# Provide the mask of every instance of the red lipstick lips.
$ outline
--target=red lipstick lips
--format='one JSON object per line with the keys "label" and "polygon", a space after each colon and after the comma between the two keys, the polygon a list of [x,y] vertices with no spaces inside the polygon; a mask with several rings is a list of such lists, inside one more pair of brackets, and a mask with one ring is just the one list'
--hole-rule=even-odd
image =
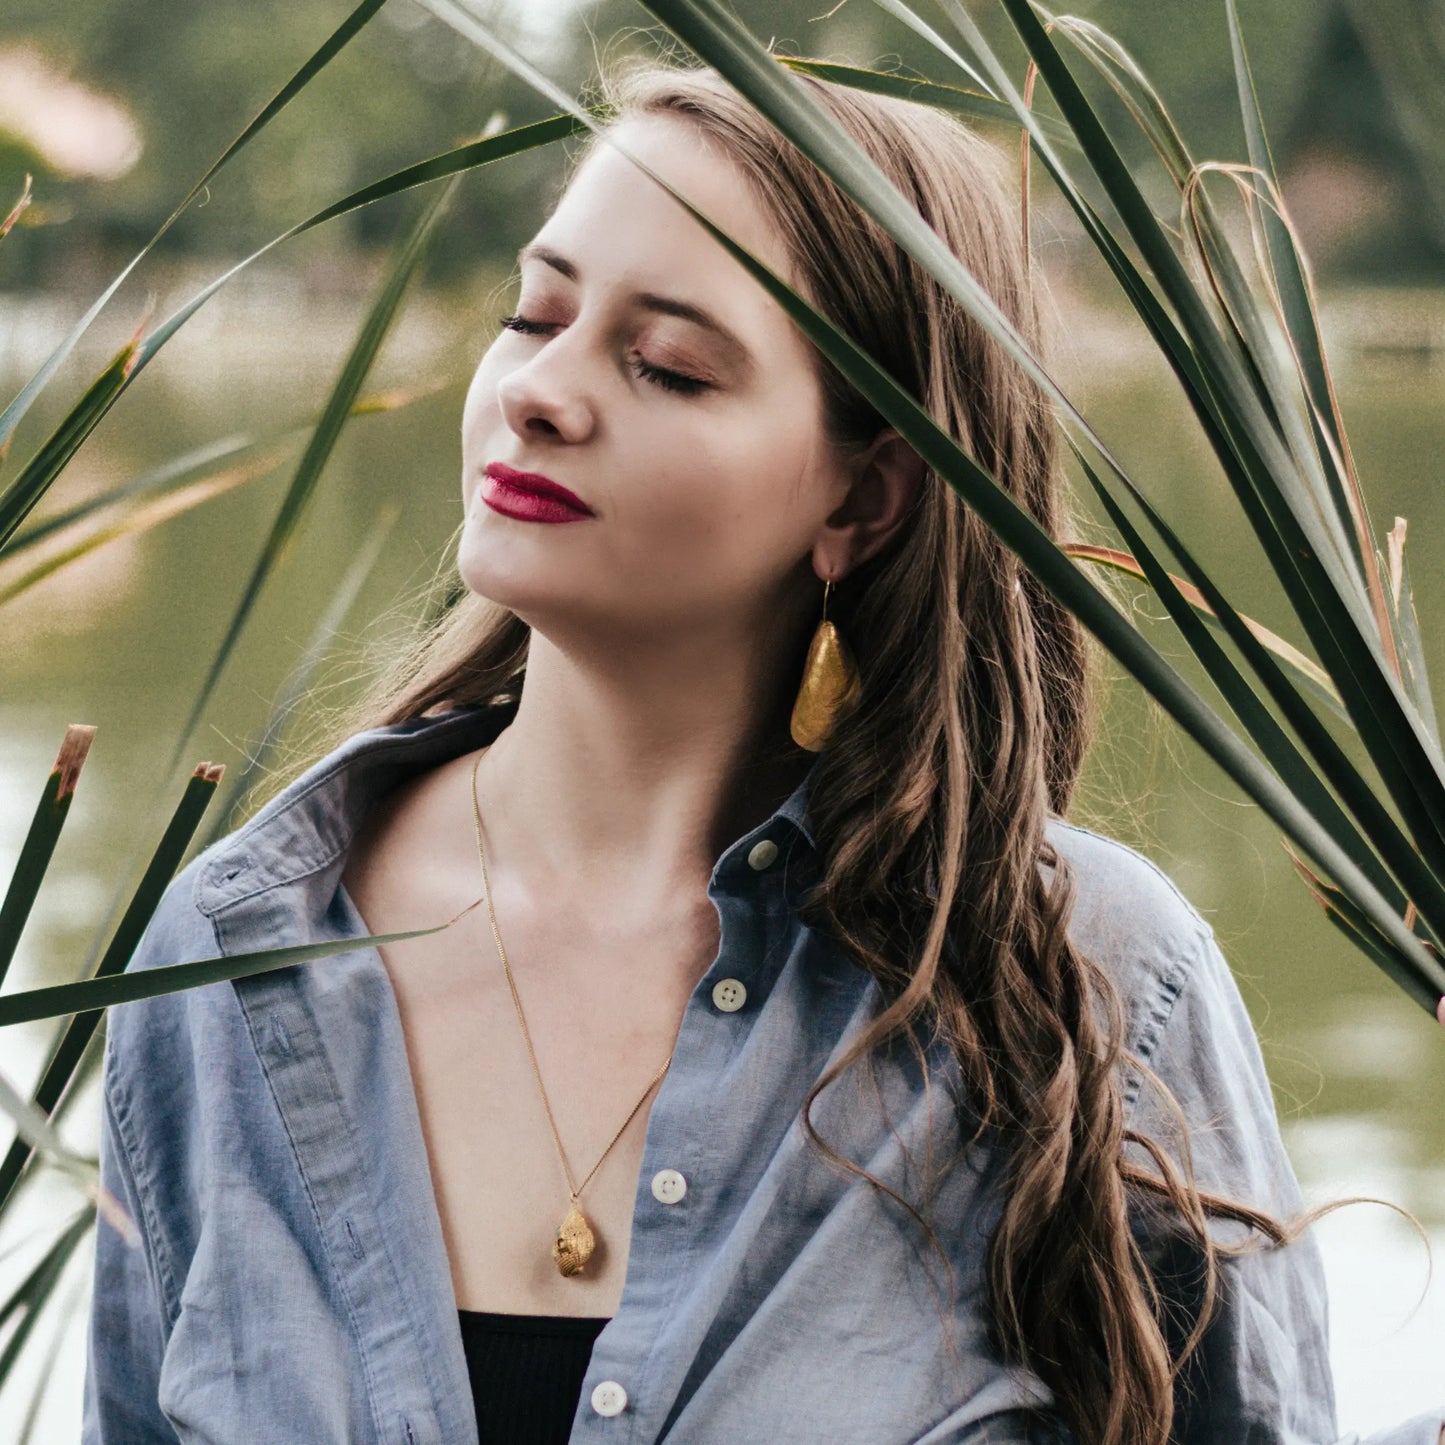
{"label": "red lipstick lips", "polygon": [[544,522],[577,521],[595,515],[585,502],[568,489],[541,474],[519,471],[499,462],[491,462],[484,469],[480,485],[482,500],[499,513],[521,520]]}

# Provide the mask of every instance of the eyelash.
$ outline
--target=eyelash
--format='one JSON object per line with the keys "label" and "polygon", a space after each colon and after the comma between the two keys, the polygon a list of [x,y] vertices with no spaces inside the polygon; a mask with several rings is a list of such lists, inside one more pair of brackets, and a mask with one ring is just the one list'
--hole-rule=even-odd
{"label": "eyelash", "polygon": [[[667,390],[684,395],[697,395],[711,384],[700,379],[658,367],[639,359],[635,364],[639,374]],[[499,319],[503,327],[528,335],[541,335],[551,328],[551,324],[531,321],[514,312]]]}

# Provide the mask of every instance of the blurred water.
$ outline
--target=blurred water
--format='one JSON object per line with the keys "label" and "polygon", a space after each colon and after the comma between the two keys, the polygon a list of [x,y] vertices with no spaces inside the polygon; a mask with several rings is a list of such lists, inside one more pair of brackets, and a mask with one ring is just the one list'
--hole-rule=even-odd
{"label": "blurred water", "polygon": [[[1114,684],[1105,725],[1081,785],[1078,818],[1145,849],[1213,922],[1259,1028],[1292,1157],[1311,1203],[1373,1193],[1415,1213],[1445,1264],[1445,1038],[1326,923],[1299,883],[1271,825],[1125,680]],[[179,787],[159,795],[161,770],[272,517],[288,475],[284,467],[146,535],[117,543],[0,610],[5,683],[0,711],[0,879],[8,870],[67,722],[100,727],[69,825],[8,986],[12,990],[78,976],[118,872],[150,852]],[[492,327],[482,285],[466,297],[414,307],[371,378],[376,387],[446,379],[441,392],[395,415],[357,420],[347,429],[292,557],[264,594],[230,673],[187,757],[240,765],[326,599],[384,500],[400,501],[404,515],[341,643],[351,650],[368,624],[428,578],[458,515],[459,415],[470,368]],[[292,326],[246,325],[246,308],[235,299],[177,338],[101,426],[39,515],[136,475],[144,467],[232,431],[277,431],[321,404],[356,318],[299,315]],[[1341,1428],[1368,1431],[1445,1401],[1445,1284],[1427,1280],[1426,1246],[1399,1216],[1370,1203],[1346,1208],[1318,1225],[1329,1272]],[[1237,509],[1160,370],[1112,331],[1063,337],[1061,369],[1114,449],[1216,571],[1237,606],[1299,642],[1303,636],[1272,588]],[[1439,370],[1378,359],[1343,369],[1346,415],[1379,535],[1397,514],[1408,516],[1417,599],[1431,664],[1440,672],[1445,504],[1433,473],[1445,444]],[[88,1248],[66,1276],[78,1293],[37,1437],[48,1443],[77,1437]],[[47,1177],[0,1232],[0,1250],[40,1223],[56,1228],[80,1199],[68,1183]],[[0,1066],[22,1088],[33,1084],[52,1033],[48,1023],[6,1030]],[[76,362],[31,415],[14,451],[25,457],[87,374]],[[42,1331],[0,1402],[0,1439],[16,1438],[28,1380],[49,1342]],[[86,1096],[63,1130],[78,1148],[95,1149],[94,1094]],[[49,1241],[48,1233],[0,1261],[0,1285],[17,1278]],[[1149,634],[1198,675],[1163,625]],[[13,357],[2,388],[10,396],[27,374]],[[85,364],[107,359],[97,343]]]}

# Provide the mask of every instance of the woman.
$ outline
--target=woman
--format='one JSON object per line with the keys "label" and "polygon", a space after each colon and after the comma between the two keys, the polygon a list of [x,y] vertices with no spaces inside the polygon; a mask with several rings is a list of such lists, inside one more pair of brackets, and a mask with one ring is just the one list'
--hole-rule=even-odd
{"label": "woman", "polygon": [[[100,1232],[85,1408],[87,1440],[859,1442],[1322,1442],[1336,1439],[1319,1251],[1291,1228],[1301,1208],[1250,1023],[1207,924],[1142,856],[1062,820],[1086,742],[1085,650],[1080,630],[904,442],[842,384],[762,288],[627,155],[594,143],[522,259],[521,298],[475,372],[462,419],[461,598],[300,777],[176,878],[131,967],[454,922],[427,936],[110,1010],[103,1174],[142,1228],[142,1249]],[[1063,521],[1048,408],[1038,391],[947,296],[711,73],[652,66],[621,77],[612,135],[869,348],[1055,533]],[[999,165],[987,145],[938,112],[800,80],[862,142],[1029,336],[1037,324]],[[858,671],[817,668],[824,609]],[[1396,1445],[1435,1445],[1445,1415],[1394,1430]]]}

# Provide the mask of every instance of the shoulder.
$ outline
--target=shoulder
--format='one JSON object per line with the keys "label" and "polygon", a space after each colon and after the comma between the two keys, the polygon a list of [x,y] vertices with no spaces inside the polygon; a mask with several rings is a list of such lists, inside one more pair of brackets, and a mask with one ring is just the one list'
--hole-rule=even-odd
{"label": "shoulder", "polygon": [[[1267,1069],[1247,1007],[1213,930],[1165,872],[1135,849],[1091,830],[1051,819],[1048,833],[1077,880],[1069,929],[1070,937],[1113,981],[1127,1013],[1125,1105],[1132,1125],[1157,1138],[1172,1134],[1174,1113],[1157,1086],[1161,1083],[1198,1134],[1194,1141],[1201,1178],[1212,1178],[1220,1189],[1254,1199],[1275,1198],[1292,1209],[1292,1177],[1283,1156]],[[1202,1126],[1228,1119],[1227,1136]]]}
{"label": "shoulder", "polygon": [[[475,710],[460,709],[351,733],[279,789],[247,821],[197,853],[168,883],[124,971],[130,973],[220,956],[252,943],[259,949],[283,940],[279,936],[304,931],[305,910],[323,905],[324,884],[341,868],[357,817],[376,799],[386,802],[383,819],[411,800],[406,812],[413,820],[413,833],[425,834],[426,802],[433,789],[429,766],[454,751]],[[125,1054],[126,1065],[161,1064],[154,1050],[168,1042],[179,1049],[181,1033],[235,1012],[234,986],[224,981],[110,1006],[106,1029],[117,1037],[112,1054]]]}
{"label": "shoulder", "polygon": [[1179,998],[1197,973],[1210,970],[1219,959],[1212,928],[1171,878],[1158,865],[1137,850],[1113,838],[1059,818],[1050,818],[1046,833],[1074,879],[1075,893],[1068,928],[1073,944],[1103,970],[1118,991],[1128,1018],[1128,1049],[1146,1062],[1156,1051]]}

